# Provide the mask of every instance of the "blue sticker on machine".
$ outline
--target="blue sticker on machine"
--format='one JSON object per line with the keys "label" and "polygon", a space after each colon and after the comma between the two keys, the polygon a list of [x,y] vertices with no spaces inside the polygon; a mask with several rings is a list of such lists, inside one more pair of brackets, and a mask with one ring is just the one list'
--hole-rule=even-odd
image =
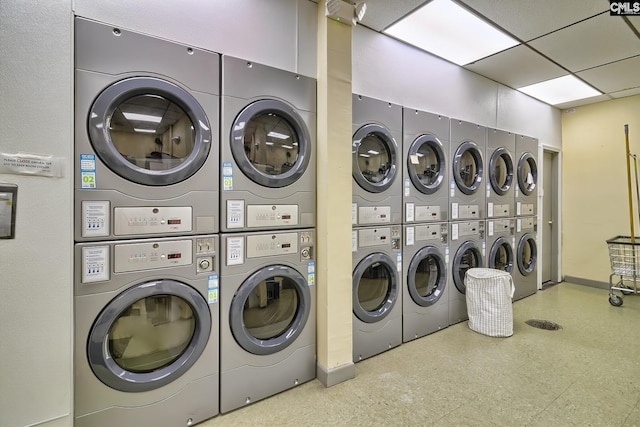
{"label": "blue sticker on machine", "polygon": [[213,274],[208,276],[208,304],[214,304],[218,302],[219,294],[218,296],[219,284],[219,278],[218,274]]}
{"label": "blue sticker on machine", "polygon": [[308,285],[311,286],[315,285],[315,263],[314,261],[310,261],[308,262],[307,275]]}
{"label": "blue sticker on machine", "polygon": [[81,188],[85,189],[96,188],[96,158],[95,154],[80,154],[80,170]]}
{"label": "blue sticker on machine", "polygon": [[223,187],[223,191],[233,190],[233,166],[231,162],[223,162],[222,167],[222,175]]}

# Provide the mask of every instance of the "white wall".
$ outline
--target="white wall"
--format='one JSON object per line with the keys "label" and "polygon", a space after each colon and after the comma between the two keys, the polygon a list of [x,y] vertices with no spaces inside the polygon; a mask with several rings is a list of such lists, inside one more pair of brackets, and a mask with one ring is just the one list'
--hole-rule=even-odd
{"label": "white wall", "polygon": [[213,51],[257,62],[315,78],[316,74],[316,33],[317,27],[316,4],[307,0],[284,0],[272,1],[238,0],[206,1],[196,0],[166,1],[148,0],[112,0],[108,1],[74,0],[74,10],[77,15]]}
{"label": "white wall", "polygon": [[16,236],[15,240],[0,240],[0,426],[17,426],[37,424],[52,426],[71,425],[72,364],[71,359],[72,295],[72,141],[72,96],[71,7],[70,0],[1,0],[0,5],[0,152],[9,153],[26,152],[56,155],[67,159],[64,178],[53,178],[0,174],[0,181],[18,184]]}
{"label": "white wall", "polygon": [[357,26],[353,34],[353,92],[397,104],[516,133],[538,138],[541,144],[561,148],[561,115],[560,111],[525,95],[415,48],[361,26]]}

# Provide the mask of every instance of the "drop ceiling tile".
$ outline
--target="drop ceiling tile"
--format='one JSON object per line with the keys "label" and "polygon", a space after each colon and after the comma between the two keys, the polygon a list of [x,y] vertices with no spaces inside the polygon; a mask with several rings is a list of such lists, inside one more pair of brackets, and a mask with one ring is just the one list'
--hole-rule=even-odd
{"label": "drop ceiling tile", "polygon": [[367,7],[366,12],[361,24],[377,31],[382,31],[395,22],[428,1],[424,0],[396,0],[392,2],[387,0],[365,0]]}
{"label": "drop ceiling tile", "polygon": [[556,108],[563,110],[570,108],[602,102],[612,100],[608,95],[599,95],[597,96],[591,97],[555,105]]}
{"label": "drop ceiling tile", "polygon": [[607,2],[602,0],[482,0],[462,0],[460,1],[488,19],[496,22],[507,31],[525,42],[609,10]]}
{"label": "drop ceiling tile", "polygon": [[640,87],[638,88],[631,89],[610,93],[609,95],[614,98],[622,98],[630,96],[640,95]]}
{"label": "drop ceiling tile", "polygon": [[636,31],[640,32],[640,16],[627,16],[627,17],[633,26],[636,30]]}
{"label": "drop ceiling tile", "polygon": [[561,76],[567,74],[567,72],[547,59],[538,54],[528,47],[524,45],[520,45],[515,47],[483,59],[463,67],[479,74],[513,88],[517,88],[525,86]]}
{"label": "drop ceiling tile", "polygon": [[606,93],[616,92],[640,87],[640,55],[636,57],[594,68],[581,72],[577,73],[578,76],[596,88]]}
{"label": "drop ceiling tile", "polygon": [[575,72],[638,55],[640,55],[640,43],[631,30],[621,17],[611,16],[606,13],[571,26],[530,42],[529,45],[571,71]]}

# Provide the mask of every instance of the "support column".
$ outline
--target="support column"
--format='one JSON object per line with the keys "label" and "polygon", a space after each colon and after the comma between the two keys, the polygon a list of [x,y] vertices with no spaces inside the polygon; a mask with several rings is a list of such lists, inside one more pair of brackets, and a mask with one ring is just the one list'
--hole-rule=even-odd
{"label": "support column", "polygon": [[327,387],[355,378],[355,368],[352,358],[352,268],[351,237],[352,169],[351,150],[352,116],[351,101],[352,85],[351,46],[352,27],[325,17],[325,0],[318,0],[317,67],[317,251],[317,377]]}

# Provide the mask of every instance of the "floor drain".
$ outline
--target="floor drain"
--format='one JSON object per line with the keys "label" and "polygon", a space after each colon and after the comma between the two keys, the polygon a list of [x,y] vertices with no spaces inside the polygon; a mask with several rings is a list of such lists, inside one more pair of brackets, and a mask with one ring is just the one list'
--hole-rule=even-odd
{"label": "floor drain", "polygon": [[558,324],[550,321],[544,320],[531,319],[526,321],[525,322],[525,323],[533,327],[540,329],[555,331],[560,330],[563,328]]}

